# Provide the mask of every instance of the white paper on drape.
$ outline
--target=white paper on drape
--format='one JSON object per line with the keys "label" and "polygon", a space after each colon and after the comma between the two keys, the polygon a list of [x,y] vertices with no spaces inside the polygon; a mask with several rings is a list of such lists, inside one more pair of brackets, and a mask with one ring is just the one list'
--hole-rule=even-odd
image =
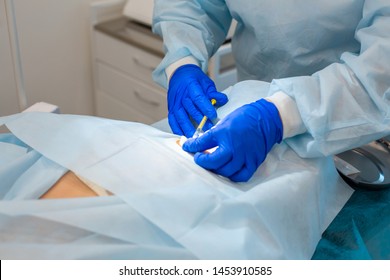
{"label": "white paper on drape", "polygon": [[[0,125],[5,123],[12,134],[0,135],[0,236],[0,258],[5,259],[25,258],[89,259],[307,259],[311,257],[323,232],[353,192],[338,176],[331,158],[301,159],[286,143],[276,145],[250,181],[246,183],[234,183],[201,168],[194,163],[191,155],[185,152],[175,143],[178,137],[146,125],[87,116],[61,115],[46,113],[24,113],[0,118]],[[104,197],[44,200],[36,200],[69,169],[112,192],[114,196]],[[221,118],[238,106],[258,99],[268,92],[268,83],[246,81],[226,90],[230,101],[217,112]],[[258,91],[251,93],[245,89],[257,85]]]}

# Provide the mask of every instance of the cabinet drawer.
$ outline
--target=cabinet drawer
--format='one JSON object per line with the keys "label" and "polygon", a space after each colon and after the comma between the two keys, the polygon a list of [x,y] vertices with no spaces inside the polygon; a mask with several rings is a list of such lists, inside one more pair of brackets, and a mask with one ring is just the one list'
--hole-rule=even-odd
{"label": "cabinet drawer", "polygon": [[162,57],[156,55],[116,39],[98,31],[94,32],[97,59],[104,62],[122,71],[131,76],[133,76],[146,82],[154,86],[156,86],[154,81],[152,79],[152,73],[161,61]]}
{"label": "cabinet drawer", "polygon": [[96,115],[100,117],[129,121],[138,122],[148,124],[152,124],[157,121],[145,115],[140,113],[132,108],[128,106],[124,103],[119,101],[111,96],[99,90],[98,89],[95,93],[96,111]]}
{"label": "cabinet drawer", "polygon": [[154,88],[141,81],[125,75],[121,72],[103,64],[99,63],[97,64],[98,74],[98,85],[99,89],[119,101],[124,103],[128,106],[150,118],[155,121],[162,119],[167,117],[167,103],[165,90]]}

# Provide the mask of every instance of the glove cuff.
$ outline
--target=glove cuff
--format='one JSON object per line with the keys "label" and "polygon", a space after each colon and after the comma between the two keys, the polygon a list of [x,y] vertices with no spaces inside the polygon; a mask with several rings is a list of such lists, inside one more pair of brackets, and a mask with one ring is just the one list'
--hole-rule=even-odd
{"label": "glove cuff", "polygon": [[197,60],[192,56],[187,56],[173,63],[166,68],[165,71],[167,78],[168,83],[169,85],[169,81],[173,74],[179,67],[184,66],[189,64],[198,66],[199,68],[199,64]]}
{"label": "glove cuff", "polygon": [[268,133],[274,136],[273,143],[279,143],[282,141],[283,137],[283,124],[281,118],[281,117],[277,108],[273,103],[268,101],[265,99],[261,99],[251,104],[258,108],[261,112],[262,117],[260,121],[266,122],[265,126],[263,126],[268,128],[267,134]]}
{"label": "glove cuff", "polygon": [[177,68],[171,75],[169,82],[169,84],[176,79],[176,77],[180,76],[181,71],[182,72],[193,71],[201,71],[203,73],[202,69],[198,66],[194,64],[186,64]]}

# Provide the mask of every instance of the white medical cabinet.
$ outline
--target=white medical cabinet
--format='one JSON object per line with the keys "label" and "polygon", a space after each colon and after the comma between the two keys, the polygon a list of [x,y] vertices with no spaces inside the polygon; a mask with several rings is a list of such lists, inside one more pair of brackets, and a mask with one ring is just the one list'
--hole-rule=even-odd
{"label": "white medical cabinet", "polygon": [[96,115],[104,117],[134,121],[150,124],[167,116],[166,94],[164,89],[158,86],[152,79],[152,72],[160,62],[163,56],[162,52],[150,46],[160,41],[155,38],[150,29],[122,18],[111,21],[102,23],[95,26],[94,34],[95,52],[95,95]]}
{"label": "white medical cabinet", "polygon": [[[152,79],[152,73],[164,56],[162,39],[151,32],[151,15],[153,7],[153,1],[129,1],[111,0],[92,4],[92,36],[93,54],[95,111],[96,115],[109,118],[140,122],[150,124],[167,117],[167,111],[166,90],[155,83]],[[223,89],[236,82],[236,71],[229,41],[228,41],[210,61],[209,74],[215,82],[219,90]]]}

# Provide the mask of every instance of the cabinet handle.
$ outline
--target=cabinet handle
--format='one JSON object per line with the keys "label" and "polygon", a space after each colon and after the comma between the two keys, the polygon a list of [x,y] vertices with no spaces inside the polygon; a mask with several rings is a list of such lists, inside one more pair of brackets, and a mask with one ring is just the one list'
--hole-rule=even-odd
{"label": "cabinet handle", "polygon": [[160,106],[160,103],[156,101],[150,100],[143,97],[138,91],[134,91],[134,94],[136,98],[142,102],[147,104],[151,106],[158,107]]}
{"label": "cabinet handle", "polygon": [[154,72],[155,67],[149,66],[144,64],[136,58],[133,57],[132,59],[133,59],[134,64],[136,64],[136,65],[141,67],[147,69],[152,72],[153,70]]}

